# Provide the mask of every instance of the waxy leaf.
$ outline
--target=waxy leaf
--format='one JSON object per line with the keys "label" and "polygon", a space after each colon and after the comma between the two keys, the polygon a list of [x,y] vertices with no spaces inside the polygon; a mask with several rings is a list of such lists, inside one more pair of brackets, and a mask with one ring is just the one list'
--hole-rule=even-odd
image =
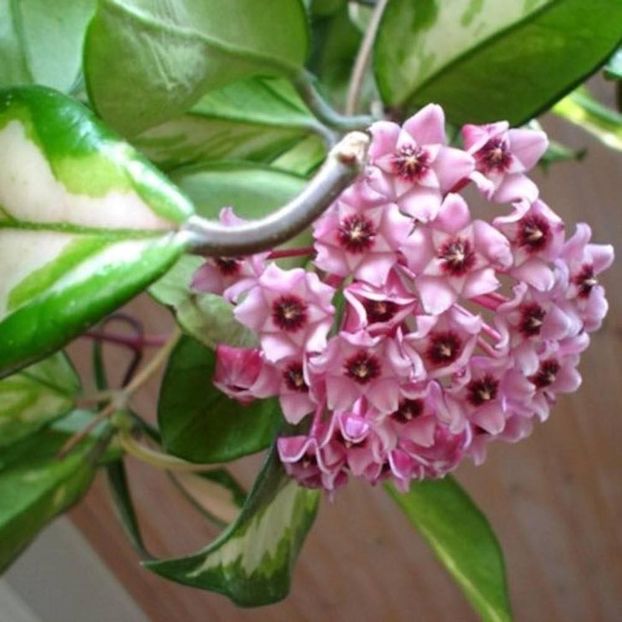
{"label": "waxy leaf", "polygon": [[231,84],[207,94],[186,114],[145,132],[133,141],[149,158],[167,171],[185,165],[218,160],[244,160],[268,162],[279,156],[312,132],[318,132],[318,123],[304,105],[291,85],[283,80],[274,78],[254,77]]}
{"label": "waxy leaf", "polygon": [[64,91],[69,91],[78,76],[81,64],[82,44],[87,24],[95,11],[96,0],[30,0],[26,1],[0,0],[0,87],[14,86],[38,83]]}
{"label": "waxy leaf", "polygon": [[0,300],[0,378],[63,346],[71,338],[139,292],[163,273],[184,251],[183,241],[175,232],[193,211],[190,203],[173,185],[134,150],[105,129],[88,110],[73,100],[42,86],[0,91]]}
{"label": "waxy leaf", "polygon": [[215,367],[215,353],[191,338],[184,337],[172,353],[162,383],[158,408],[158,421],[164,446],[169,453],[192,462],[209,464],[229,461],[262,450],[270,445],[282,423],[280,408],[276,399],[258,400],[248,405],[243,405],[227,397],[212,384]]}
{"label": "waxy leaf", "polygon": [[174,118],[188,110],[208,91],[252,75],[295,75],[303,65],[307,52],[308,43],[307,20],[301,0],[271,0],[269,7],[256,0],[178,0],[173,4],[168,0],[100,0],[97,12],[88,30],[85,48],[85,70],[89,96],[100,115],[115,128],[126,134],[134,134]]}
{"label": "waxy leaf", "polygon": [[144,566],[164,577],[188,585],[225,594],[240,606],[255,606],[269,604],[283,599],[289,591],[292,570],[300,549],[316,515],[320,497],[317,491],[301,488],[285,474],[274,451],[257,480],[237,520],[210,545],[199,553],[185,558],[148,562]]}
{"label": "waxy leaf", "polygon": [[59,353],[0,381],[0,448],[7,446],[35,432],[59,417],[68,413],[74,406],[76,396],[80,389],[80,381],[70,362],[64,354]]}
{"label": "waxy leaf", "polygon": [[488,521],[456,481],[448,476],[441,480],[430,480],[412,484],[409,492],[402,494],[389,484],[386,489],[414,526],[432,547],[441,562],[463,591],[484,622],[509,622],[512,618],[506,583],[503,555],[496,537]]}
{"label": "waxy leaf", "polygon": [[[211,164],[183,169],[173,176],[185,193],[192,198],[198,213],[207,218],[216,219],[223,206],[233,206],[237,215],[250,219],[258,218],[284,204],[302,190],[306,181],[300,177],[259,165],[240,163]],[[150,292],[160,303],[172,307],[179,323],[185,332],[209,347],[213,348],[220,343],[239,346],[255,345],[255,336],[234,318],[232,305],[220,296],[211,294],[203,294],[192,291],[190,286],[193,274],[203,262],[200,257],[183,256],[170,271],[150,288]],[[284,246],[309,244],[309,233],[304,233],[292,240]]]}
{"label": "waxy leaf", "polygon": [[[73,431],[71,421],[66,427],[60,423],[37,433],[3,451],[0,461],[0,572],[4,571],[48,522],[78,501],[88,488],[95,473],[98,455],[96,436],[90,436],[79,444],[72,452],[62,459],[58,459],[57,454]],[[84,426],[86,414],[77,412],[71,417]]]}
{"label": "waxy leaf", "polygon": [[407,0],[394,0],[388,4],[379,30],[375,48],[374,67],[378,86],[385,103],[411,111],[431,101],[441,104],[453,124],[487,122],[505,119],[516,125],[523,123],[546,109],[597,69],[612,53],[622,40],[622,4],[617,0],[529,0],[518,2],[499,2],[495,0],[454,0],[450,2]]}

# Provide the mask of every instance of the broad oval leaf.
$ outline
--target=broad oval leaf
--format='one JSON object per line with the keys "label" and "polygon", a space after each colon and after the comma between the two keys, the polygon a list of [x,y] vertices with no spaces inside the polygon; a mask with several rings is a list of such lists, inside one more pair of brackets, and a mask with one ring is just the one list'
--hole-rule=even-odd
{"label": "broad oval leaf", "polygon": [[540,113],[596,70],[611,54],[622,38],[622,4],[616,0],[526,0],[519,2],[499,2],[495,0],[461,0],[420,2],[416,0],[393,0],[387,7],[379,30],[375,48],[374,67],[378,86],[386,104],[411,110],[434,100],[444,107],[450,121],[456,124],[486,122],[505,118],[513,124],[521,124]]}
{"label": "broad oval leaf", "polygon": [[0,87],[21,85],[38,83],[64,91],[69,91],[78,76],[81,65],[83,40],[87,24],[95,10],[96,0],[31,0],[27,1],[0,0]]}
{"label": "broad oval leaf", "polygon": [[441,562],[463,591],[484,622],[509,622],[512,618],[507,589],[503,554],[489,522],[453,477],[448,476],[441,480],[428,480],[413,484],[407,493],[400,493],[392,485],[387,485],[386,489],[415,527],[431,546]]}
{"label": "broad oval leaf", "polygon": [[[239,216],[251,219],[261,217],[285,203],[301,191],[305,183],[303,178],[263,166],[244,163],[215,163],[198,167],[182,169],[173,176],[184,192],[193,199],[198,213],[207,218],[216,219],[222,206],[232,206]],[[202,294],[192,291],[190,286],[193,274],[204,261],[199,257],[183,256],[172,269],[150,288],[150,293],[162,304],[169,306],[174,310],[178,322],[185,332],[206,345],[213,348],[219,343],[241,346],[255,345],[255,337],[234,318],[232,305],[220,296],[209,294]],[[291,240],[287,245],[304,245],[309,243],[308,233],[304,233]]]}
{"label": "broad oval leaf", "polygon": [[237,520],[206,548],[194,555],[183,558],[149,562],[143,565],[163,577],[191,586],[224,594],[241,606],[258,606],[276,602],[288,595],[293,567],[304,540],[313,523],[319,503],[320,495],[318,491],[301,488],[285,474],[274,451],[257,480]]}
{"label": "broad oval leaf", "polygon": [[[71,453],[61,460],[56,455],[72,433],[60,425],[45,429],[4,451],[0,460],[0,573],[4,571],[28,545],[48,522],[78,501],[88,488],[96,471],[98,453],[96,438],[90,436],[74,449]],[[84,423],[85,413],[76,412],[74,418]]]}
{"label": "broad oval leaf", "polygon": [[67,414],[74,406],[76,396],[80,390],[80,380],[65,354],[58,353],[50,357],[0,381],[0,448],[5,447],[33,433],[63,415]]}
{"label": "broad oval leaf", "polygon": [[164,447],[169,453],[189,461],[206,464],[225,462],[262,450],[270,445],[283,421],[277,399],[258,400],[245,406],[227,397],[212,384],[215,367],[215,353],[190,337],[183,337],[171,355],[162,383],[158,407],[158,421]]}
{"label": "broad oval leaf", "polygon": [[302,67],[307,53],[308,31],[305,9],[300,0],[272,0],[268,9],[265,4],[256,0],[179,0],[173,3],[167,0],[100,0],[96,14],[88,30],[85,48],[85,70],[89,95],[98,113],[115,128],[126,134],[134,134],[173,118],[191,108],[205,92],[254,74],[293,75]]}
{"label": "broad oval leaf", "polygon": [[0,378],[61,347],[72,337],[140,291],[164,272],[184,251],[184,241],[175,232],[193,211],[190,203],[175,187],[132,148],[103,127],[88,110],[73,100],[43,87],[27,87],[0,91],[0,270],[3,276],[0,282]]}
{"label": "broad oval leaf", "polygon": [[244,160],[268,162],[281,155],[311,133],[318,131],[318,124],[289,83],[282,79],[261,77],[253,77],[225,86],[202,97],[192,109],[182,116],[144,132],[133,141],[150,159],[166,170],[207,161],[226,160]]}

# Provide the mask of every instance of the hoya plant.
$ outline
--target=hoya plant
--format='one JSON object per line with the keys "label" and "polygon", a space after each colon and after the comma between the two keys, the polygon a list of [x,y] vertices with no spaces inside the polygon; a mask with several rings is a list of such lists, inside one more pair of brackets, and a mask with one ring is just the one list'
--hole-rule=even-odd
{"label": "hoya plant", "polygon": [[[483,463],[489,443],[519,441],[549,415],[557,396],[579,388],[579,359],[608,310],[599,275],[613,263],[613,247],[593,242],[587,223],[570,229],[529,176],[533,167],[578,155],[545,135],[536,118],[549,110],[622,149],[622,116],[595,101],[582,83],[608,62],[606,76],[617,81],[621,71],[622,5],[618,0],[479,0],[226,0],[39,0],[1,3],[0,87],[0,569],[6,569],[49,521],[81,499],[100,470],[106,472],[124,526],[146,569],[170,580],[223,594],[242,606],[266,605],[287,597],[294,565],[321,502],[330,501],[353,477],[384,488],[431,546],[483,620],[511,620],[502,553],[489,524],[450,473],[466,460]],[[141,537],[124,463],[128,455],[157,468],[203,481],[202,505],[224,531],[196,554],[170,559],[155,559]],[[145,335],[140,318],[115,311],[143,291],[170,310],[176,322],[169,335]],[[228,463],[263,450],[266,458],[250,491],[242,488],[228,470]],[[120,383],[111,383],[101,351],[105,343],[130,349],[135,356]],[[156,422],[133,404],[134,393],[164,368]],[[75,368],[63,348],[83,335],[92,343],[92,370]]]}

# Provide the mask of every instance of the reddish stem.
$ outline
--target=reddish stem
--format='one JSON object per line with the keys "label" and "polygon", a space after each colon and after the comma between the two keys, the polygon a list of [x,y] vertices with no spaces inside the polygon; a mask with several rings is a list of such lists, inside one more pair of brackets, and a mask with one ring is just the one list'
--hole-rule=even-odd
{"label": "reddish stem", "polygon": [[490,293],[475,297],[470,300],[484,307],[489,310],[496,311],[499,306],[504,303],[509,301],[506,297],[502,295],[494,293]]}
{"label": "reddish stem", "polygon": [[146,347],[162,347],[167,341],[168,335],[153,335],[137,336],[125,335],[95,330],[85,332],[82,336],[90,339],[102,341],[130,348],[136,350]]}
{"label": "reddish stem", "polygon": [[295,257],[305,256],[309,256],[315,254],[315,249],[311,246],[307,247],[295,248],[286,249],[274,250],[269,254],[268,259],[277,259]]}

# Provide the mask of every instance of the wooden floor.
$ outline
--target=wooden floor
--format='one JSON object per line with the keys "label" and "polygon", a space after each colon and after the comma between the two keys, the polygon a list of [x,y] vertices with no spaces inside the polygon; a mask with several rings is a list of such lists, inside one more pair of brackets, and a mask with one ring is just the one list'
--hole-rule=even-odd
{"label": "wooden floor", "polygon": [[[622,619],[622,287],[622,271],[619,261],[605,277],[611,309],[606,323],[582,361],[584,384],[578,393],[560,401],[550,420],[519,445],[495,447],[484,467],[463,466],[456,474],[490,518],[505,550],[516,621],[615,622]],[[382,490],[353,483],[331,503],[325,502],[296,570],[292,593],[284,603],[258,610],[237,610],[223,597],[168,583],[141,569],[115,521],[103,481],[98,482],[84,503],[73,512],[73,519],[154,622],[320,621],[361,622],[451,622],[476,620],[465,601]],[[585,219],[593,225],[596,241],[618,244],[622,239],[622,154],[605,150],[586,135],[554,119],[545,124],[553,136],[572,145],[589,147],[588,165],[565,164],[554,167],[548,176],[538,175],[544,199],[570,222]],[[149,542],[157,553],[179,555],[203,546],[214,534],[168,484],[165,477],[140,465],[132,465],[133,482]],[[149,316],[150,329],[159,330],[167,318],[149,300],[139,299],[133,306]],[[154,390],[142,397],[146,413],[155,409]],[[248,483],[255,465],[247,462],[237,470]]]}

